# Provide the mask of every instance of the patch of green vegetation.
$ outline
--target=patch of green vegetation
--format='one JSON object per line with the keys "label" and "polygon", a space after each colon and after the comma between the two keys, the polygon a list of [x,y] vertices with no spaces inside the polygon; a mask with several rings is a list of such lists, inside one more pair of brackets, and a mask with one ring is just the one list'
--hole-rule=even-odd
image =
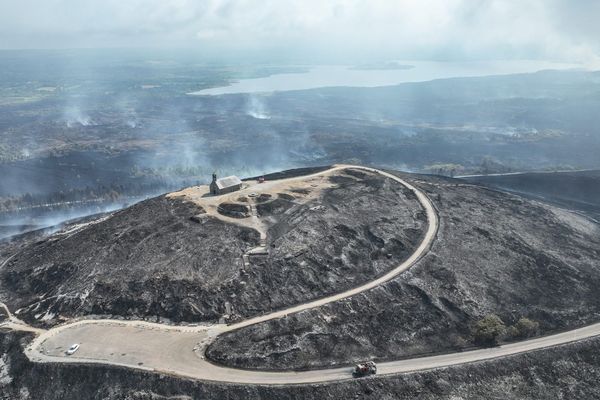
{"label": "patch of green vegetation", "polygon": [[516,324],[507,329],[507,334],[511,337],[517,339],[522,339],[532,337],[536,335],[539,331],[539,322],[523,317],[518,320]]}
{"label": "patch of green vegetation", "polygon": [[473,336],[475,343],[486,346],[493,346],[497,345],[500,339],[506,333],[506,327],[501,318],[494,314],[488,314],[476,323],[473,329]]}
{"label": "patch of green vegetation", "polygon": [[488,346],[495,346],[502,340],[521,340],[535,336],[539,333],[539,323],[526,317],[521,317],[514,325],[507,327],[502,319],[495,314],[489,314],[478,321],[474,326],[472,332],[474,342],[481,345]]}

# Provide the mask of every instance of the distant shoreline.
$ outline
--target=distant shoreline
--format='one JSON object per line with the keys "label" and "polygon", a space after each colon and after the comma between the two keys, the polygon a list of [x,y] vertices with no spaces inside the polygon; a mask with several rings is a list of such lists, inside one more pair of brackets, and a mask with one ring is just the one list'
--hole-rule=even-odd
{"label": "distant shoreline", "polygon": [[415,65],[405,64],[401,64],[394,62],[387,63],[374,63],[357,65],[349,68],[350,70],[365,71],[376,71],[397,70],[409,70],[415,68]]}
{"label": "distant shoreline", "polygon": [[366,63],[362,65],[349,66],[339,65],[317,65],[302,73],[275,73],[265,77],[242,79],[229,82],[225,85],[190,92],[186,93],[193,96],[267,93],[316,89],[330,87],[376,87],[391,86],[407,83],[425,82],[440,79],[477,77],[531,73],[547,70],[563,70],[581,67],[582,65],[531,60],[452,62],[413,61],[408,60],[383,63]]}

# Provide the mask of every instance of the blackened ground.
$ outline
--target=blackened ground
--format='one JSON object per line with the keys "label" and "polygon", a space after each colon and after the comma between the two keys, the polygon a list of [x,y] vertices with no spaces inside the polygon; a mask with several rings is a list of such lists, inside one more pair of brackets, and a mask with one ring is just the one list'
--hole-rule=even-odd
{"label": "blackened ground", "polygon": [[546,205],[508,194],[470,185],[460,185],[458,180],[402,175],[423,189],[433,201],[440,214],[440,228],[430,253],[408,271],[390,282],[372,290],[353,297],[283,318],[251,326],[219,337],[208,349],[209,358],[219,363],[246,368],[269,369],[298,369],[344,365],[371,359],[381,360],[396,359],[434,352],[453,351],[458,348],[472,345],[471,325],[488,313],[496,313],[509,325],[523,316],[540,322],[540,333],[569,328],[600,320],[600,299],[597,290],[600,284],[600,231],[597,225],[577,215]]}
{"label": "blackened ground", "polygon": [[283,171],[268,174],[249,178],[245,178],[244,180],[256,180],[261,177],[265,178],[267,180],[274,180],[291,178],[301,176],[313,174],[324,171],[332,167],[330,166],[317,166],[313,167],[306,167],[300,168],[290,169]]}
{"label": "blackened ground", "polygon": [[224,400],[290,400],[294,399],[323,400],[371,399],[376,400],[455,400],[462,399],[477,400],[500,399],[506,400],[591,399],[600,398],[600,338],[549,349],[480,363],[418,373],[394,376],[365,378],[327,384],[290,386],[246,386],[182,380],[170,376],[99,365],[36,364],[30,363],[21,350],[30,338],[19,334],[0,334],[0,400],[123,400]]}
{"label": "blackened ground", "polygon": [[271,200],[273,196],[270,194],[266,193],[262,193],[254,200],[258,203],[263,203]]}
{"label": "blackened ground", "polygon": [[248,206],[242,204],[228,203],[223,203],[218,206],[218,212],[223,215],[233,218],[246,218],[250,216],[250,210]]}
{"label": "blackened ground", "polygon": [[[215,321],[225,313],[225,302],[232,304],[234,318],[242,318],[297,304],[356,286],[385,272],[409,256],[420,241],[426,225],[421,207],[411,192],[398,183],[376,174],[347,170],[331,177],[334,186],[318,194],[307,204],[297,204],[281,197],[273,201],[283,201],[288,207],[284,210],[271,210],[264,217],[269,228],[267,237],[269,256],[250,256],[250,263],[243,269],[242,254],[259,244],[259,232],[207,216],[190,219],[203,211],[193,204],[161,197],[155,198],[118,212],[108,219],[70,233],[60,232],[40,241],[21,247],[0,271],[0,293],[4,301],[22,318],[33,323],[52,325],[63,319],[82,315],[115,316],[156,319],[165,318],[175,321]],[[4,261],[14,252],[2,252]]]}
{"label": "blackened ground", "polygon": [[509,175],[491,176],[478,176],[464,178],[465,180],[519,193],[529,197],[536,198],[559,205],[559,206],[580,211],[588,214],[597,219],[600,219],[600,170],[540,173],[528,173]]}
{"label": "blackened ground", "polygon": [[293,198],[286,198],[281,196],[273,200],[257,204],[256,208],[259,216],[263,217],[282,214],[286,212],[286,211],[294,206]]}
{"label": "blackened ground", "polygon": [[58,316],[65,317],[89,314],[153,317],[159,316],[177,320],[198,320],[218,318],[222,300],[216,293],[231,289],[232,279],[237,276],[239,255],[247,248],[258,245],[259,236],[256,231],[225,223],[213,218],[204,218],[200,224],[189,219],[202,211],[198,206],[162,196],[139,203],[116,213],[110,218],[72,233],[59,233],[22,248],[0,272],[3,296],[12,310],[22,309],[19,315],[27,320],[55,322]]}
{"label": "blackened ground", "polygon": [[258,214],[268,223],[267,242],[270,254],[265,257],[250,257],[250,266],[241,273],[245,286],[230,300],[237,316],[246,316],[299,303],[357,286],[390,269],[409,256],[421,240],[426,224],[422,209],[412,192],[396,182],[376,174],[347,170],[331,177],[334,187],[323,191],[317,198],[304,205],[294,203],[286,197],[280,195],[275,200],[257,205]]}

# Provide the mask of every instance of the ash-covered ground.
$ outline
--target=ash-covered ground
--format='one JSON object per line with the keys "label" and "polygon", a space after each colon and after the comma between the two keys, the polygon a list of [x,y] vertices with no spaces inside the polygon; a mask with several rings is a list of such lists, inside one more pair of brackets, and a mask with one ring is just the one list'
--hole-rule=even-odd
{"label": "ash-covered ground", "polygon": [[[365,359],[394,359],[431,352],[454,351],[471,344],[471,324],[486,314],[497,313],[508,325],[525,316],[540,323],[539,334],[599,320],[600,303],[595,290],[599,283],[600,231],[597,225],[580,216],[538,202],[449,179],[399,174],[428,193],[440,214],[440,229],[430,253],[412,269],[386,284],[358,296],[221,336],[209,349],[208,355],[219,362],[250,368],[287,369],[346,364]],[[411,193],[381,177],[356,171],[347,171],[331,178],[333,186],[305,205],[280,193],[256,198],[258,215],[268,224],[269,257],[252,261],[252,268],[245,273],[216,264],[188,267],[195,260],[227,258],[260,243],[256,231],[210,217],[191,218],[202,213],[197,204],[166,197],[153,199],[88,226],[45,238],[36,234],[0,246],[1,255],[5,260],[12,254],[19,253],[2,268],[3,295],[11,307],[29,301],[33,304],[44,291],[84,293],[79,282],[111,282],[114,297],[105,298],[89,292],[83,305],[93,299],[110,307],[100,312],[118,314],[113,307],[126,295],[140,303],[122,310],[125,317],[152,317],[150,304],[170,305],[160,311],[173,320],[185,308],[181,297],[151,297],[152,291],[125,292],[161,277],[165,293],[183,280],[196,288],[184,294],[198,305],[206,292],[215,295],[213,319],[223,314],[222,302],[230,301],[239,316],[268,310],[264,298],[294,305],[327,291],[336,292],[370,279],[405,258],[420,240],[424,227],[423,215]],[[109,366],[33,364],[21,352],[31,338],[23,334],[0,334],[0,399],[259,399],[337,399],[360,398],[387,399],[502,399],[600,398],[600,340],[594,339],[486,362],[412,374],[361,379],[324,384],[281,387],[205,383]],[[111,238],[116,234],[136,238],[121,253],[122,267],[114,270],[107,258],[120,242]],[[62,281],[55,274],[65,262],[61,257],[65,248],[75,247],[69,254],[79,262]],[[44,307],[61,307],[58,316],[82,315],[88,312],[83,306],[68,308],[76,302],[51,302]],[[246,282],[243,288],[217,285],[225,271]],[[160,262],[178,242],[188,255],[170,256],[168,265]],[[336,257],[328,249],[339,252],[342,264],[331,262],[323,272],[323,260]],[[150,258],[140,261],[135,244],[145,246]],[[21,316],[37,321],[33,305],[21,312]],[[227,246],[212,241],[215,232],[228,237]],[[316,243],[298,254],[290,250],[303,243]],[[52,262],[34,257],[39,246]],[[171,230],[182,226],[187,235],[171,235]],[[241,308],[245,304],[259,304],[261,310]],[[101,260],[104,264],[85,264],[86,259]],[[149,227],[160,227],[158,234],[148,233]],[[264,293],[252,284],[268,286]],[[255,284],[247,277],[254,270]],[[354,247],[335,247],[348,242]],[[256,293],[242,299],[241,293]],[[190,321],[201,314],[190,313]],[[391,246],[399,240],[404,246]]]}
{"label": "ash-covered ground", "polygon": [[[422,209],[412,192],[396,182],[376,174],[347,169],[328,176],[328,186],[305,202],[296,201],[295,195],[275,193],[258,198],[257,213],[267,227],[268,256],[250,256],[245,264],[241,258],[247,251],[259,245],[259,234],[256,230],[204,214],[201,206],[180,198],[162,196],[145,201],[90,224],[61,232],[20,247],[5,242],[2,253],[5,263],[0,272],[2,300],[21,318],[34,324],[51,325],[69,318],[86,315],[144,318],[178,321],[216,321],[228,311],[227,301],[231,305],[230,319],[244,318],[341,291],[370,280],[395,266],[410,255],[421,240],[426,223]],[[303,191],[317,190],[308,185]],[[297,192],[298,199],[306,194]]]}
{"label": "ash-covered ground", "polygon": [[576,210],[598,220],[600,219],[600,170],[581,171],[543,172],[522,173],[501,175],[484,175],[465,177],[464,180],[505,190],[518,193],[526,197],[537,199],[555,204],[560,207]]}
{"label": "ash-covered ground", "polygon": [[523,316],[539,323],[539,334],[583,325],[600,320],[600,298],[597,293],[600,282],[600,228],[594,223],[578,215],[531,200],[450,179],[398,174],[425,191],[433,201],[440,214],[440,229],[430,252],[411,269],[389,282],[368,292],[321,307],[249,327],[220,336],[209,348],[207,353],[210,359],[231,366],[262,369],[298,369],[344,365],[367,359],[383,360],[398,359],[427,353],[452,351],[473,345],[472,325],[487,314],[497,314],[510,326]]}

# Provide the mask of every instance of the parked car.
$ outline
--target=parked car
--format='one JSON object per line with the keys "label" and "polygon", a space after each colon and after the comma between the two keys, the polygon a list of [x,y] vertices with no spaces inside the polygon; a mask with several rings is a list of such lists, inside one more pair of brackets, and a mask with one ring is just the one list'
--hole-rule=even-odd
{"label": "parked car", "polygon": [[76,343],[76,344],[71,345],[67,351],[66,352],[67,355],[70,355],[74,354],[79,348],[80,346],[81,345]]}

